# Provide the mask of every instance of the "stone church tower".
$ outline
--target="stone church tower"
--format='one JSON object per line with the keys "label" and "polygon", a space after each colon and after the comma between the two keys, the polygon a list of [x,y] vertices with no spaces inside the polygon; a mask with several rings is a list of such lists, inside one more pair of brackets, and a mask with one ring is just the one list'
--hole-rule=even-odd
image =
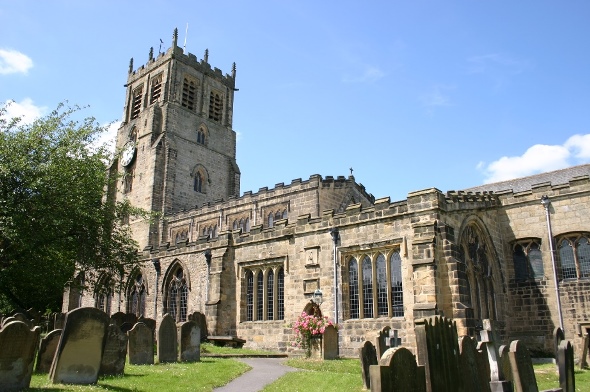
{"label": "stone church tower", "polygon": [[[183,49],[177,46],[178,32],[175,29],[171,48],[155,57],[151,48],[148,63],[134,70],[132,58],[129,66],[126,97],[122,124],[117,135],[117,148],[121,153],[115,166],[123,176],[117,184],[117,200],[128,199],[132,205],[164,215],[193,208],[220,199],[225,200],[240,193],[240,172],[236,162],[236,135],[232,128],[233,108],[236,70],[234,62],[231,75],[225,75],[217,68],[212,68],[208,62],[208,50],[200,62],[193,54],[184,54]],[[168,241],[165,221],[149,224],[141,219],[129,218],[134,238],[139,242],[140,248]],[[181,239],[186,239],[187,233],[180,233]]]}

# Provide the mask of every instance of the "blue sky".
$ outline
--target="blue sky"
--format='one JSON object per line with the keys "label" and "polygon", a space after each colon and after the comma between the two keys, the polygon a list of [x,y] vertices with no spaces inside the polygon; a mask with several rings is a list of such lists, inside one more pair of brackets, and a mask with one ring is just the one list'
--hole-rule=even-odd
{"label": "blue sky", "polygon": [[238,66],[233,128],[238,134],[237,158],[242,174],[242,192],[319,174],[323,176],[349,175],[352,166],[356,180],[377,197],[391,196],[392,200],[403,200],[409,192],[435,186],[444,192],[590,162],[590,1],[255,1],[58,1],[0,0],[0,103],[13,100],[8,114],[32,116],[46,113],[63,101],[89,107],[85,112],[104,124],[121,119],[129,59],[133,57],[136,68],[147,62],[150,46],[157,52],[162,38],[164,50],[170,46],[173,28],[179,27],[179,44],[201,59],[207,47],[211,64],[229,74],[234,60]]}

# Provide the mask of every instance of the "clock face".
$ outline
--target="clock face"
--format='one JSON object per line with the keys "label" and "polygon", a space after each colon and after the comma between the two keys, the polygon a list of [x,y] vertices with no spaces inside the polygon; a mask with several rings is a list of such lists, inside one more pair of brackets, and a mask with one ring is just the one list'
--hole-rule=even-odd
{"label": "clock face", "polygon": [[123,166],[127,166],[131,164],[135,156],[135,150],[136,152],[135,144],[132,142],[128,142],[124,147],[121,154],[121,162]]}

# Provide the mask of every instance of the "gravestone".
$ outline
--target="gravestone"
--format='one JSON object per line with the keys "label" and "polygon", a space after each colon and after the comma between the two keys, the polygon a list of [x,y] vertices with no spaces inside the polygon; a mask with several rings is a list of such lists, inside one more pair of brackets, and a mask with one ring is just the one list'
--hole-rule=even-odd
{"label": "gravestone", "polygon": [[459,360],[459,365],[461,369],[460,375],[462,376],[464,391],[478,391],[482,383],[480,378],[480,374],[477,357],[478,356],[476,344],[472,338],[468,336],[462,336],[459,340],[459,347],[460,351]]}
{"label": "gravestone", "polygon": [[124,322],[119,326],[121,332],[125,334],[130,330],[132,329],[135,324],[136,323]]}
{"label": "gravestone", "polygon": [[331,326],[326,327],[323,335],[323,359],[328,360],[337,359],[339,355],[338,340],[338,332],[334,326],[330,325]]}
{"label": "gravestone", "polygon": [[512,384],[513,379],[509,356],[509,345],[501,345],[499,349],[499,367],[501,367],[503,372],[504,379]]}
{"label": "gravestone", "polygon": [[29,387],[32,374],[36,350],[39,338],[40,329],[37,327],[32,330],[25,323],[15,320],[5,324],[0,330],[0,391],[18,391]]}
{"label": "gravestone", "polygon": [[538,392],[538,389],[530,355],[527,348],[522,342],[516,340],[511,342],[509,352],[509,356],[515,392]]}
{"label": "gravestone", "polygon": [[4,318],[1,325],[0,324],[0,328],[4,327],[6,325],[11,322],[18,321],[15,317],[9,316]]}
{"label": "gravestone", "polygon": [[378,358],[382,358],[381,357],[387,349],[391,348],[391,344],[387,344],[387,340],[389,339],[389,334],[391,330],[390,326],[385,326],[379,333],[375,341],[375,346]]}
{"label": "gravestone", "polygon": [[54,317],[54,323],[53,328],[55,329],[59,329],[63,330],[63,326],[64,328],[66,314],[64,313],[56,313]]}
{"label": "gravestone", "polygon": [[363,384],[365,389],[370,389],[370,365],[378,365],[377,353],[374,345],[369,341],[365,341],[364,345],[359,349],[359,354],[361,363]]}
{"label": "gravestone", "polygon": [[179,361],[184,362],[189,362],[200,361],[200,350],[201,334],[199,326],[193,321],[187,321],[179,325]]}
{"label": "gravestone", "polygon": [[155,332],[156,328],[156,320],[150,318],[140,317],[139,317],[137,321],[138,322],[140,322],[144,324],[153,331]]}
{"label": "gravestone", "polygon": [[177,360],[177,330],[175,321],[169,314],[165,314],[160,323],[157,336],[157,352],[159,363],[174,362]]}
{"label": "gravestone", "polygon": [[436,316],[425,320],[421,323],[417,323],[416,331],[417,349],[418,355],[420,359],[419,364],[425,366],[426,386],[426,391],[445,391],[450,384],[457,390],[462,389],[462,379],[459,375],[459,354],[458,339],[456,325],[452,320],[440,316]]}
{"label": "gravestone", "polygon": [[588,365],[587,359],[590,342],[590,336],[587,332],[583,337],[582,342],[582,357],[581,355],[579,366],[580,364],[580,369],[583,369],[589,366]]}
{"label": "gravestone", "polygon": [[109,324],[109,318],[107,314],[99,309],[88,307],[81,307],[67,313],[63,330],[50,371],[50,378],[53,383],[82,384],[93,384],[97,382],[102,358],[107,329]]}
{"label": "gravestone", "polygon": [[395,351],[391,357],[389,365],[391,378],[391,383],[394,391],[402,391],[413,392],[417,391],[417,365],[415,357],[409,350],[403,347],[399,347],[391,349]]}
{"label": "gravestone", "polygon": [[153,331],[147,326],[144,323],[138,322],[128,333],[129,363],[136,365],[149,365],[154,364],[154,360]]}
{"label": "gravestone", "polygon": [[491,375],[490,364],[488,358],[488,351],[490,350],[488,347],[488,343],[480,341],[477,345],[476,354],[476,359],[478,371],[478,378],[480,382],[478,390],[479,388],[483,392],[490,392],[490,380],[491,382],[490,373]]}
{"label": "gravestone", "polygon": [[131,328],[137,323],[138,319],[138,317],[133,313],[125,313],[122,320],[122,325],[123,323],[127,323],[131,324]]}
{"label": "gravestone", "polygon": [[24,313],[16,313],[12,316],[16,319],[24,323],[31,329],[33,328],[34,324]]}
{"label": "gravestone", "polygon": [[201,340],[203,340],[207,338],[208,334],[206,317],[203,313],[199,312],[194,312],[194,313],[188,316],[188,319],[193,321],[197,323],[197,324],[200,328],[201,332]]}
{"label": "gravestone", "polygon": [[563,330],[559,327],[555,327],[553,333],[554,353],[555,357],[557,359],[559,346],[562,341],[565,340],[565,336]]}
{"label": "gravestone", "polygon": [[110,316],[111,323],[113,323],[116,325],[120,327],[123,323],[125,318],[125,313],[121,312],[116,312]]}
{"label": "gravestone", "polygon": [[482,355],[486,355],[486,373],[487,377],[485,377],[487,388],[484,390],[489,390],[492,392],[503,392],[512,391],[512,384],[505,379],[504,368],[500,360],[497,343],[498,339],[492,327],[492,321],[488,319],[483,319],[483,329],[480,334],[482,344],[485,343],[485,353],[482,348]]}
{"label": "gravestone", "polygon": [[566,340],[562,340],[559,345],[558,350],[557,361],[559,372],[560,387],[563,389],[563,392],[575,392],[574,361],[574,349],[570,342]]}
{"label": "gravestone", "polygon": [[128,335],[124,333],[114,324],[109,324],[107,331],[107,335],[102,359],[100,368],[99,375],[123,375],[127,352]]}
{"label": "gravestone", "polygon": [[60,329],[50,331],[44,338],[41,339],[40,346],[38,353],[35,371],[38,373],[49,373],[61,335],[62,330]]}

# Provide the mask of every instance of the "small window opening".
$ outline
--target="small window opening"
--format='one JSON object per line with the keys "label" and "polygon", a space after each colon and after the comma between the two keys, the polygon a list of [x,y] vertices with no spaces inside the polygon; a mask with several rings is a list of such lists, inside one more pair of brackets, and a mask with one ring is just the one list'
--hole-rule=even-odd
{"label": "small window opening", "polygon": [[141,109],[143,90],[143,88],[139,87],[141,88],[136,89],[133,94],[132,111],[131,119],[136,119],[138,116]]}

